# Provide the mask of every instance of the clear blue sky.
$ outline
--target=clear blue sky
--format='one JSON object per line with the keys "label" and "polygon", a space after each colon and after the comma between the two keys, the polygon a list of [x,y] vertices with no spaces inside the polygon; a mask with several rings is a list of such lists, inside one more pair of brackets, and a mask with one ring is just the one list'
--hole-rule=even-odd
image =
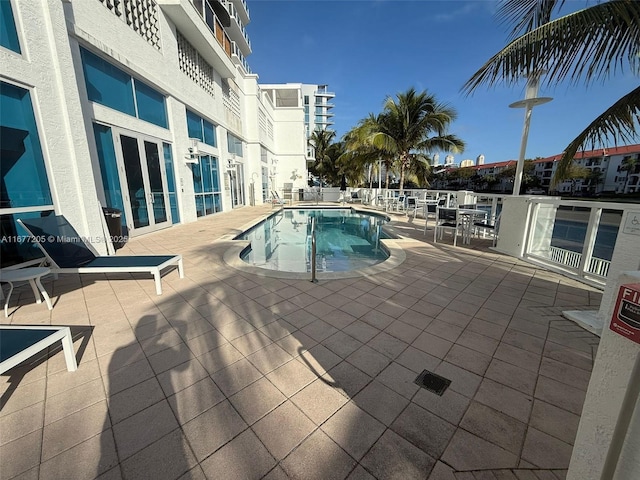
{"label": "clear blue sky", "polygon": [[[461,137],[468,144],[465,152],[455,156],[455,162],[485,154],[485,164],[518,158],[525,110],[508,108],[509,104],[524,97],[524,81],[516,87],[481,87],[471,96],[465,97],[460,92],[461,87],[490,57],[507,44],[508,26],[499,24],[494,15],[497,2],[492,0],[319,0],[248,0],[251,22],[247,28],[253,50],[248,60],[253,72],[258,74],[260,83],[295,83],[328,84],[329,90],[335,92],[334,127],[339,138],[369,113],[380,113],[385,98],[412,87],[428,91],[457,110],[459,116],[448,132]],[[552,102],[533,110],[526,158],[545,157],[562,152],[565,146],[597,116],[622,96],[637,86],[637,78],[628,73],[590,86],[561,84],[551,88],[541,88],[539,95],[555,97]],[[587,3],[580,0],[569,0],[568,9],[583,8]]]}

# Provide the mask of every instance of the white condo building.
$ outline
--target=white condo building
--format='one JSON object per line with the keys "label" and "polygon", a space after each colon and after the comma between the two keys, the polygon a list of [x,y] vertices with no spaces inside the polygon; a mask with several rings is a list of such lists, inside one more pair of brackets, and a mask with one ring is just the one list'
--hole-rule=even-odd
{"label": "white condo building", "polygon": [[[271,190],[281,189],[285,183],[293,183],[296,188],[306,186],[307,129],[331,125],[331,97],[325,85],[261,86],[245,60],[252,48],[245,27],[251,21],[245,0],[108,0],[52,1],[4,0],[0,12],[0,110],[1,182],[0,215],[3,238],[23,234],[15,219],[56,213],[65,215],[81,235],[93,240],[103,237],[100,206],[121,209],[124,233],[135,236],[268,199]],[[14,242],[2,242],[2,266],[28,261],[34,255],[34,247]],[[309,128],[306,121],[304,100],[309,97]],[[96,250],[105,254],[104,244],[95,243]]]}

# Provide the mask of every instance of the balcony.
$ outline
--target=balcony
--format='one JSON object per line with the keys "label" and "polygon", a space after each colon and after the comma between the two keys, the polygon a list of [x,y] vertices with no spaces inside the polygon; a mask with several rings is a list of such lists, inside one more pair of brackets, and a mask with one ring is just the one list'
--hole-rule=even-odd
{"label": "balcony", "polygon": [[335,94],[336,93],[327,91],[326,87],[324,88],[318,88],[314,94],[316,96],[324,97],[328,97],[332,98],[335,97]]}
{"label": "balcony", "polygon": [[235,68],[231,58],[231,42],[222,24],[229,20],[218,16],[227,11],[219,7],[217,13],[212,3],[208,0],[158,0],[158,5],[181,33],[197,50],[201,57],[211,64],[218,74],[223,78],[232,78],[235,74]]}
{"label": "balcony", "polygon": [[230,25],[228,30],[232,41],[237,42],[244,55],[249,55],[251,52],[251,44],[249,37],[238,9],[234,5],[232,2],[228,1],[224,5],[228,12],[231,19]]}
{"label": "balcony", "polygon": [[237,43],[232,41],[232,58],[235,62],[243,67],[245,73],[250,74],[252,73],[251,69],[248,63],[241,50],[238,46]]}

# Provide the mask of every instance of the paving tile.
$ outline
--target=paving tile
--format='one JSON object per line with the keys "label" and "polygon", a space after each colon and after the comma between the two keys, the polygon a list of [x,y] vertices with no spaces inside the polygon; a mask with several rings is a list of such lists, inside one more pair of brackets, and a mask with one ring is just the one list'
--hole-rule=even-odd
{"label": "paving tile", "polygon": [[268,373],[291,360],[293,357],[282,348],[276,344],[272,344],[248,356],[247,359],[263,374]]}
{"label": "paving tile", "polygon": [[291,401],[306,415],[317,425],[321,425],[343,405],[347,402],[346,398],[322,379],[318,379],[291,397]]}
{"label": "paving tile", "polygon": [[366,386],[373,378],[361,371],[349,363],[344,361],[331,369],[323,376],[332,386],[342,392],[347,397],[352,398]]}
{"label": "paving tile", "polygon": [[485,378],[482,382],[474,399],[479,402],[496,410],[506,414],[522,422],[528,422],[529,417],[533,402],[533,398],[523,393]]}
{"label": "paving tile", "polygon": [[11,478],[38,466],[41,460],[42,432],[37,430],[0,447],[0,458],[6,459],[8,458],[12,459],[10,462],[2,461],[2,474],[3,478]]}
{"label": "paving tile", "polygon": [[553,379],[579,389],[586,391],[591,377],[591,372],[580,368],[565,364],[556,360],[548,358],[543,358],[540,367],[539,374]]}
{"label": "paving tile", "polygon": [[285,396],[290,397],[310,383],[314,381],[317,377],[310,369],[297,359],[293,359],[269,373],[267,377]]}
{"label": "paving tile", "polygon": [[437,461],[427,480],[457,480],[457,479],[452,468],[445,464],[439,461]]}
{"label": "paving tile", "polygon": [[[321,430],[316,430],[280,464],[291,479],[310,480],[316,479],[321,480],[343,480],[357,463]],[[330,462],[325,461],[330,458]]]}
{"label": "paving tile", "polygon": [[524,350],[529,351],[537,355],[541,354],[545,346],[545,342],[544,339],[521,332],[517,330],[507,329],[502,337],[501,341]]}
{"label": "paving tile", "polygon": [[392,431],[388,429],[362,460],[361,464],[377,478],[410,480],[415,479],[424,479],[431,471],[435,463],[434,459]]}
{"label": "paving tile", "polygon": [[120,459],[125,459],[156,441],[170,432],[178,428],[178,425],[169,405],[166,401],[162,401],[124,420],[113,427],[114,436],[118,452]]}
{"label": "paving tile", "polygon": [[538,376],[533,372],[502,361],[498,359],[494,358],[485,373],[485,377],[520,391],[528,395],[533,395]]}
{"label": "paving tile", "polygon": [[470,399],[448,388],[441,397],[432,392],[420,388],[411,401],[417,404],[454,425],[458,425],[470,403]]}
{"label": "paving tile", "polygon": [[352,353],[363,345],[363,343],[348,335],[341,331],[339,331],[321,343],[330,350],[343,358],[347,357]]}
{"label": "paving tile", "polygon": [[490,337],[474,332],[470,330],[465,330],[460,336],[455,343],[484,354],[487,355],[492,356],[498,346],[499,341]]}
{"label": "paving tile", "polygon": [[505,343],[501,343],[494,354],[494,357],[511,364],[536,373],[538,372],[541,357],[529,351],[518,348]]}
{"label": "paving tile", "polygon": [[394,361],[417,373],[421,373],[424,370],[434,371],[441,362],[440,358],[433,356],[411,346],[409,346],[406,350],[401,353]]}
{"label": "paving tile", "polygon": [[425,306],[419,302],[412,307],[400,316],[397,319],[420,330],[424,330],[434,319],[434,315],[438,315],[443,308],[436,306],[437,310],[434,314],[426,314],[421,308]]}
{"label": "paving tile", "polygon": [[45,426],[43,432],[38,432],[42,437],[42,461],[47,460],[72,447],[98,434],[111,427],[106,401],[102,401]]}
{"label": "paving tile", "polygon": [[139,412],[152,405],[159,402],[165,398],[164,394],[156,378],[152,378],[143,382],[128,389],[111,396],[108,398],[109,412],[112,424],[115,424],[132,415]]}
{"label": "paving tile", "polygon": [[121,467],[125,478],[146,479],[152,480],[159,478],[176,478],[192,469],[196,464],[196,460],[180,430],[175,430],[121,463]]}
{"label": "paving tile", "polygon": [[455,433],[451,441],[445,451],[441,459],[456,470],[477,470],[507,468],[513,468],[517,466],[518,456],[511,453],[506,450],[462,429],[458,429]]}
{"label": "paving tile", "polygon": [[424,332],[412,343],[412,346],[421,350],[433,356],[440,358],[444,358],[453,344],[451,342],[428,333]]}
{"label": "paving tile", "polygon": [[329,337],[338,331],[335,327],[319,319],[317,319],[304,327],[300,329],[304,333],[318,342],[320,342],[325,339]]}
{"label": "paving tile", "polygon": [[260,479],[276,465],[275,460],[262,444],[255,434],[250,430],[246,430],[202,462],[201,466],[208,478],[218,478],[223,471],[224,478],[230,480],[243,480]]}
{"label": "paving tile", "polygon": [[568,444],[537,430],[533,427],[529,427],[525,440],[521,458],[543,469],[559,469],[568,468],[569,463],[572,451],[572,447]]}
{"label": "paving tile", "polygon": [[407,407],[394,421],[390,427],[393,431],[416,446],[435,459],[441,456],[454,433],[456,429],[453,425],[411,402]]}
{"label": "paving tile", "polygon": [[223,445],[247,428],[247,425],[233,407],[229,401],[223,401],[187,423],[183,427],[184,434],[192,447],[197,460],[201,461],[206,458]]}
{"label": "paving tile", "polygon": [[224,395],[211,379],[209,376],[200,381],[178,392],[167,399],[179,423],[182,425],[186,423],[225,399]]}
{"label": "paving tile", "polygon": [[349,335],[364,343],[366,343],[378,334],[380,330],[362,321],[358,320],[358,321],[352,323],[343,329],[344,332]]}
{"label": "paving tile", "polygon": [[273,343],[274,340],[261,331],[260,330],[256,330],[231,340],[230,343],[240,352],[244,355],[247,356]]}
{"label": "paving tile", "polygon": [[169,396],[182,390],[207,377],[208,372],[196,358],[177,366],[156,376],[166,396]]}
{"label": "paving tile", "polygon": [[447,362],[443,361],[437,367],[434,372],[439,375],[451,380],[450,389],[456,392],[471,398],[474,396],[483,378],[478,375],[465,369]]}
{"label": "paving tile", "polygon": [[215,373],[211,376],[216,384],[224,394],[228,397],[239,391],[248,385],[259,379],[263,375],[246,359],[242,359],[237,362]]}
{"label": "paving tile", "polygon": [[421,330],[413,326],[403,322],[399,320],[396,320],[383,331],[407,343],[413,342],[417,336],[421,333]]}
{"label": "paving tile", "polygon": [[369,375],[374,377],[390,364],[391,359],[374,349],[366,345],[364,345],[346,358],[347,361]]}
{"label": "paving tile", "polygon": [[461,427],[481,438],[501,447],[506,450],[518,455],[521,450],[526,430],[526,424],[477,402],[472,401],[464,417],[460,423]]}
{"label": "paving tile", "polygon": [[287,399],[267,378],[263,377],[234,395],[229,400],[242,417],[247,424],[251,425],[282,403]]}
{"label": "paving tile", "polygon": [[451,342],[455,342],[463,331],[464,329],[463,327],[438,320],[432,321],[424,331],[427,333],[429,333],[445,339]]}
{"label": "paving tile", "polygon": [[397,363],[393,362],[383,370],[376,378],[379,381],[385,385],[406,398],[411,399],[420,387],[413,382],[416,378],[416,373],[408,369]]}
{"label": "paving tile", "polygon": [[460,345],[454,344],[444,358],[445,361],[458,366],[464,369],[472,372],[478,375],[483,375],[488,367],[491,360],[490,356],[481,353],[462,346]]}
{"label": "paving tile", "polygon": [[354,470],[350,474],[347,478],[347,480],[376,480],[374,476],[367,472],[359,463]]}
{"label": "paving tile", "polygon": [[497,340],[501,339],[507,327],[499,324],[477,318],[473,318],[466,327],[467,330],[492,338]]}
{"label": "paving tile", "polygon": [[540,375],[536,388],[534,397],[556,406],[569,411],[580,416],[586,393],[579,389],[567,385],[546,377]]}
{"label": "paving tile", "polygon": [[81,443],[42,463],[40,467],[39,478],[43,480],[48,479],[56,480],[63,478],[94,478],[119,465],[112,430],[109,429]]}
{"label": "paving tile", "polygon": [[243,358],[243,354],[234,347],[230,342],[203,354],[197,358],[210,375],[234,363]]}
{"label": "paving tile", "polygon": [[380,333],[366,344],[391,359],[395,359],[399,355],[409,346],[406,342],[400,340],[384,332]]}
{"label": "paving tile", "polygon": [[299,360],[314,372],[317,376],[321,376],[336,365],[340,363],[342,359],[322,345],[319,344],[312,347],[308,350],[301,353]]}
{"label": "paving tile", "polygon": [[41,402],[27,407],[0,417],[0,445],[4,445],[26,435],[43,428],[44,422],[44,411],[45,403]]}
{"label": "paving tile", "polygon": [[535,399],[529,423],[531,426],[542,432],[555,437],[571,445],[573,445],[577,432],[580,416],[571,413],[563,409],[554,406],[545,402]]}
{"label": "paving tile", "polygon": [[384,425],[361,409],[353,401],[346,404],[322,425],[321,428],[328,436],[350,455],[357,460],[360,460],[363,456],[382,434],[386,428]]}
{"label": "paving tile", "polygon": [[279,461],[283,459],[316,428],[312,421],[307,418],[292,402],[287,401],[253,425],[252,429],[272,455]]}
{"label": "paving tile", "polygon": [[572,349],[549,341],[544,346],[544,356],[558,361],[564,364],[573,366],[591,372],[593,365],[593,359],[591,354],[586,352]]}
{"label": "paving tile", "polygon": [[374,380],[354,397],[354,401],[358,406],[377,419],[386,425],[390,425],[407,405],[409,401],[392,390],[388,388],[378,381]]}

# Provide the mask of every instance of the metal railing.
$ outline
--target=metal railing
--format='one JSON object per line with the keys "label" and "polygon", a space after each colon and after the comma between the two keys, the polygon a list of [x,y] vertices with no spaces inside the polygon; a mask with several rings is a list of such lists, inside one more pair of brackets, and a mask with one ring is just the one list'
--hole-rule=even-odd
{"label": "metal railing", "polygon": [[315,218],[312,218],[311,229],[311,282],[317,283],[316,274],[316,248],[317,250],[316,241]]}

